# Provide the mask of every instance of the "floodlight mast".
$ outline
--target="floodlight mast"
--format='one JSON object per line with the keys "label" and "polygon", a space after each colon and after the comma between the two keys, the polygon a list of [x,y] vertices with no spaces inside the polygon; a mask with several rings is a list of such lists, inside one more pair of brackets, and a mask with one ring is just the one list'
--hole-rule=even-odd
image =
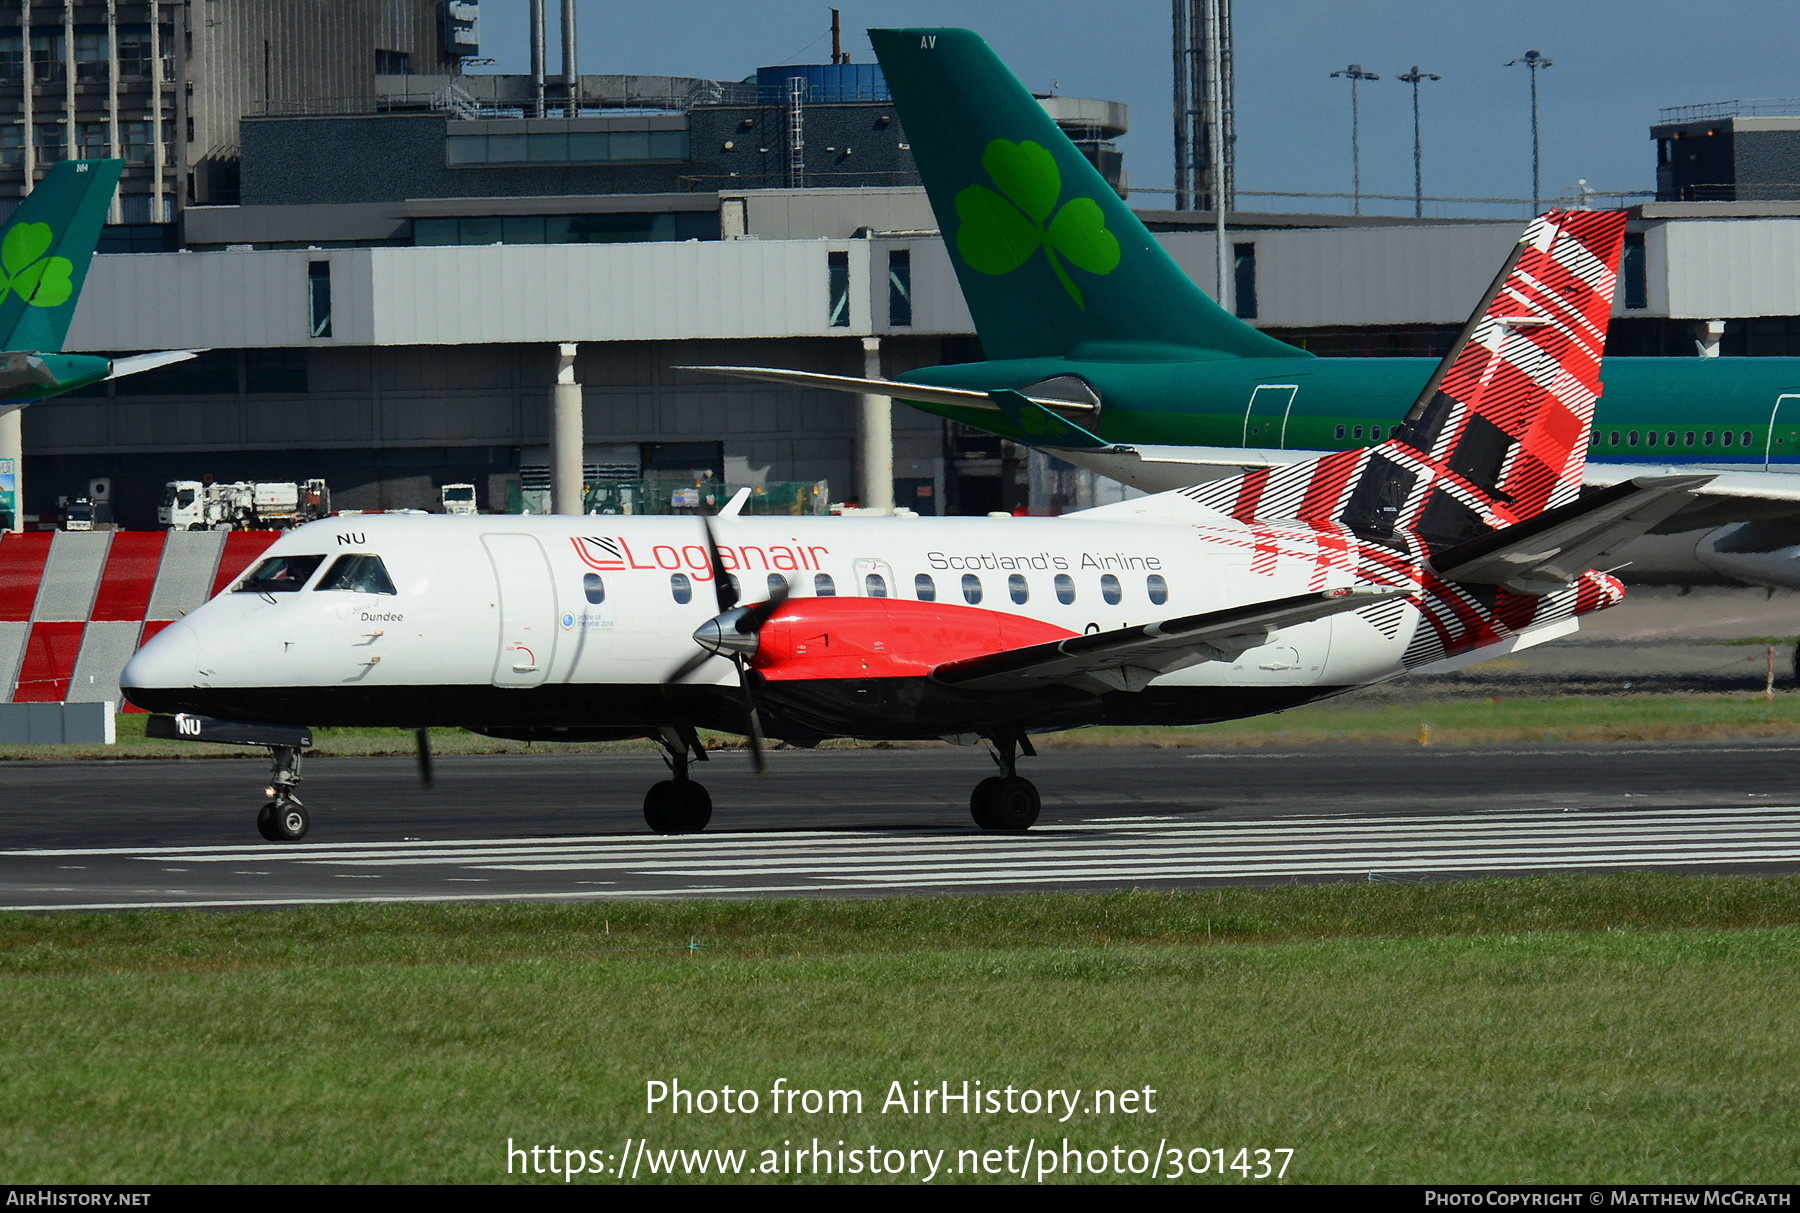
{"label": "floodlight mast", "polygon": [[1415,183],[1415,218],[1422,217],[1422,183],[1420,105],[1419,85],[1424,80],[1437,81],[1442,79],[1439,75],[1422,72],[1415,64],[1408,73],[1401,74],[1397,79],[1412,85],[1412,93],[1414,147],[1413,152]]}
{"label": "floodlight mast", "polygon": [[1532,191],[1534,215],[1541,211],[1540,160],[1538,109],[1538,94],[1536,76],[1538,69],[1554,66],[1552,61],[1540,54],[1539,50],[1531,49],[1522,57],[1508,62],[1507,66],[1523,64],[1529,69],[1530,79],[1531,134],[1532,140]]}
{"label": "floodlight mast", "polygon": [[1360,160],[1359,112],[1358,85],[1363,80],[1376,80],[1380,78],[1377,74],[1365,71],[1360,64],[1351,64],[1347,68],[1330,73],[1333,78],[1344,77],[1350,79],[1352,94],[1353,203],[1355,215],[1361,215]]}

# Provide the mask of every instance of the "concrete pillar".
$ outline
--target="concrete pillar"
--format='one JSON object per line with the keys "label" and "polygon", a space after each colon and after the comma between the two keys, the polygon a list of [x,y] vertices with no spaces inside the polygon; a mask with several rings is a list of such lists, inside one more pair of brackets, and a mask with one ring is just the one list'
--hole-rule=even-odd
{"label": "concrete pillar", "polygon": [[1719,357],[1720,347],[1726,326],[1726,321],[1721,318],[1694,322],[1697,352],[1700,357]]}
{"label": "concrete pillar", "polygon": [[[894,507],[893,483],[894,475],[891,398],[885,395],[860,394],[857,424],[857,497],[859,505],[868,511],[892,514]],[[868,337],[862,339],[865,358],[864,378],[881,378],[880,338]]]}
{"label": "concrete pillar", "polygon": [[24,496],[22,422],[23,408],[14,408],[0,413],[0,465],[10,460],[14,473],[14,512],[11,529],[16,532],[23,530]]}
{"label": "concrete pillar", "polygon": [[575,379],[574,365],[578,347],[577,343],[561,343],[558,347],[559,355],[556,382],[552,390],[551,459],[552,479],[552,513],[578,515],[585,513],[583,472],[584,456],[583,398],[581,386]]}

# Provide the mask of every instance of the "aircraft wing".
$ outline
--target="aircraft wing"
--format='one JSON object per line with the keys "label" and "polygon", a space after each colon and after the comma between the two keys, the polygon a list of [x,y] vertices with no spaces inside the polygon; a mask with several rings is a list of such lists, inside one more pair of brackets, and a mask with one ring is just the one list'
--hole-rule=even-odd
{"label": "aircraft wing", "polygon": [[1577,499],[1521,522],[1440,552],[1432,560],[1434,571],[1444,580],[1463,584],[1498,585],[1521,594],[1546,594],[1567,588],[1622,544],[1643,535],[1694,498],[1694,493],[1707,483],[1704,475],[1637,478],[1583,494]]}
{"label": "aircraft wing", "polygon": [[114,379],[194,358],[203,350],[172,350],[138,354],[113,359],[108,379]]}
{"label": "aircraft wing", "polygon": [[[1000,412],[1002,408],[986,390],[939,387],[878,378],[863,378],[770,368],[731,366],[679,366],[674,369],[718,376],[749,379],[801,387],[880,395],[927,403]],[[1019,397],[1032,404],[1055,410],[1091,413],[1095,407],[1086,403],[1041,397]]]}
{"label": "aircraft wing", "polygon": [[1102,690],[1135,691],[1159,675],[1202,662],[1228,658],[1265,643],[1277,629],[1360,608],[1408,591],[1389,587],[1342,587],[993,653],[937,665],[929,677],[942,684],[977,691],[1013,691],[1051,684],[1076,684]]}

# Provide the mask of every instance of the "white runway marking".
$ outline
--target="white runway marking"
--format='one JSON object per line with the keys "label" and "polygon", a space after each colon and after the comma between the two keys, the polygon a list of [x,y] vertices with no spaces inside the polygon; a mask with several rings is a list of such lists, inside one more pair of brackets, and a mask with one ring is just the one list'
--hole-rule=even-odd
{"label": "white runway marking", "polygon": [[[808,831],[670,836],[583,836],[560,839],[419,841],[246,847],[129,848],[0,852],[0,894],[0,909],[143,909],[152,906],[261,907],[347,902],[440,902],[511,899],[632,898],[850,893],[1187,884],[1251,879],[1391,877],[1579,869],[1800,864],[1800,806],[1578,812],[1553,806],[1544,809],[1377,817],[1328,814],[1257,821],[1140,817],[1063,824],[1020,835],[943,832]],[[93,892],[129,891],[131,899],[42,903],[45,893],[81,894],[81,890],[28,882],[31,870],[94,870]],[[145,863],[199,878],[188,890],[149,890],[129,879]],[[442,883],[491,883],[492,891],[440,892]],[[82,869],[49,860],[87,857]],[[239,878],[260,876],[253,889]],[[340,881],[359,882],[353,894]]]}

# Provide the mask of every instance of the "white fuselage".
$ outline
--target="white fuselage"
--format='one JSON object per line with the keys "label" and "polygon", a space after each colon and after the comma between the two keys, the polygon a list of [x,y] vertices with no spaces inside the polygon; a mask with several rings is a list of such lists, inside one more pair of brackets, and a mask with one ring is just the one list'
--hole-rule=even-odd
{"label": "white fuselage", "polygon": [[[724,657],[708,661],[678,688],[664,687],[670,671],[695,654],[694,630],[719,613],[703,526],[698,518],[591,516],[360,517],[324,519],[282,536],[264,558],[321,556],[298,590],[229,589],[151,639],[126,668],[122,682],[133,701],[151,709],[317,725],[571,725],[628,730],[683,722],[730,728],[729,710],[710,711],[696,695],[736,694],[737,673]],[[731,517],[715,520],[721,557],[740,582],[745,604],[769,598],[772,578],[785,578],[792,597],[930,599],[953,620],[980,611],[1027,617],[1077,636],[1358,583],[1355,560],[1263,558],[1245,526],[1214,514],[1207,525],[1105,520]],[[1283,628],[1256,647],[1161,676],[1150,690],[1207,689],[1196,703],[1160,700],[1148,714],[1173,723],[1256,714],[1401,674],[1422,613],[1410,598],[1398,601],[1381,627],[1356,612]],[[338,556],[378,556],[393,589],[323,588]],[[894,730],[935,736],[929,719]]]}

